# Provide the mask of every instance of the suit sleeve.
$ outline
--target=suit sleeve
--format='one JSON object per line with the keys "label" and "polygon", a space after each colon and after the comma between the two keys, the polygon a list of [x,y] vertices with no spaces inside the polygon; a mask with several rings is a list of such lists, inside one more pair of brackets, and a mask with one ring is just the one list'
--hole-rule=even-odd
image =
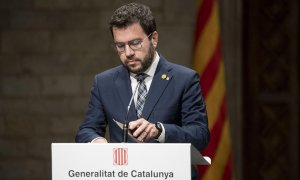
{"label": "suit sleeve", "polygon": [[163,124],[166,132],[166,136],[165,143],[190,143],[194,145],[198,150],[202,150],[207,146],[209,141],[210,135],[208,127],[208,122],[205,102],[202,96],[199,77],[195,72],[194,74],[186,83],[182,97],[181,116],[181,126],[174,124]]}
{"label": "suit sleeve", "polygon": [[87,111],[83,122],[79,128],[79,130],[76,136],[75,141],[81,143],[90,142],[94,139],[99,136],[104,137],[105,135],[105,130],[107,122],[106,121],[105,115],[101,101],[100,91],[99,84],[99,80],[96,75],[91,90],[90,98]]}

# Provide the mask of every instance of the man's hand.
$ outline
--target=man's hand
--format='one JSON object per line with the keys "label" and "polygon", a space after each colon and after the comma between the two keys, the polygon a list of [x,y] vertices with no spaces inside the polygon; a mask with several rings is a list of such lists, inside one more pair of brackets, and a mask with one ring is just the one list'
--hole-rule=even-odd
{"label": "man's hand", "polygon": [[103,137],[99,137],[95,139],[90,143],[108,143],[108,141]]}
{"label": "man's hand", "polygon": [[147,141],[147,140],[155,138],[158,134],[159,132],[157,128],[154,126],[156,125],[149,122],[143,118],[140,118],[140,119],[133,121],[132,120],[129,124],[129,130],[132,131],[133,136],[139,141],[142,142]]}

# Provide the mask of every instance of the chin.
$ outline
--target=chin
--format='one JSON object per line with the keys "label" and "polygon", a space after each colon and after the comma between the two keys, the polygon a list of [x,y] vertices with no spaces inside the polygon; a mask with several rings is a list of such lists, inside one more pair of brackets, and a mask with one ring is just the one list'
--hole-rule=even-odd
{"label": "chin", "polygon": [[137,74],[141,72],[142,70],[142,68],[140,67],[134,66],[136,67],[130,67],[129,65],[128,70],[131,72]]}
{"label": "chin", "polygon": [[139,69],[130,69],[129,71],[135,74],[137,74],[141,73],[141,70]]}

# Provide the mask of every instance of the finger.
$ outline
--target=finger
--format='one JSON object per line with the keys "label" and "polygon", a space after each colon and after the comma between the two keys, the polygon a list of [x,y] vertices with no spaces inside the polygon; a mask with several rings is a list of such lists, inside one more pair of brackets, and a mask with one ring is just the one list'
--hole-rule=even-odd
{"label": "finger", "polygon": [[132,130],[136,129],[137,128],[142,124],[143,120],[141,119],[140,119],[133,121],[129,122],[129,129]]}
{"label": "finger", "polygon": [[148,134],[146,131],[143,131],[137,139],[141,142],[144,142],[145,141]]}
{"label": "finger", "polygon": [[151,131],[148,136],[149,136],[149,140],[151,138],[155,138],[157,134],[157,131],[153,128],[152,127]]}
{"label": "finger", "polygon": [[[140,127],[143,122],[143,120],[141,119],[137,119],[139,120],[131,121],[129,124],[129,128],[128,128],[130,133],[133,135],[136,130]],[[134,137],[136,137],[135,135]]]}
{"label": "finger", "polygon": [[154,130],[155,126],[155,125],[150,123],[149,124],[145,131],[147,133],[147,137],[146,135],[145,140],[151,139],[152,138],[156,136],[154,136],[155,134],[155,128]]}
{"label": "finger", "polygon": [[141,125],[134,131],[133,135],[136,137],[140,136],[140,135],[144,130],[145,132],[145,130],[149,124],[149,122],[145,120],[143,120]]}

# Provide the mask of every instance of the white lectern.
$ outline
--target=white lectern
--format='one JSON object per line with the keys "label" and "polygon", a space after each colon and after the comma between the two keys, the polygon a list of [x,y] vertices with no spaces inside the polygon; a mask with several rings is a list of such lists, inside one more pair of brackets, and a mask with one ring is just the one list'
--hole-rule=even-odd
{"label": "white lectern", "polygon": [[164,180],[162,179],[183,180],[190,179],[191,175],[191,164],[197,164],[208,165],[212,162],[209,157],[204,157],[190,144],[184,144],[176,143],[172,144],[166,143],[162,144],[154,143],[114,143],[102,144],[80,143],[52,143],[52,180],[101,180],[144,180]]}

